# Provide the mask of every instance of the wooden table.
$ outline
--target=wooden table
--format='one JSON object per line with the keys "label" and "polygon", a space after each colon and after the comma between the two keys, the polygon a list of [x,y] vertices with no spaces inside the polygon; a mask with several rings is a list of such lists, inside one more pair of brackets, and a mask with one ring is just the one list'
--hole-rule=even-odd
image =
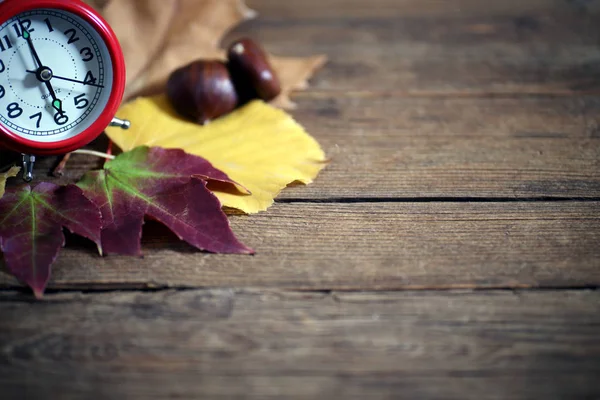
{"label": "wooden table", "polygon": [[600,30],[600,2],[580,0],[376,0],[252,0],[262,17],[241,27],[230,35],[250,34],[264,42],[271,52],[291,55],[328,54],[331,62],[314,80],[311,89],[294,97],[300,106],[294,114],[322,144],[333,161],[312,186],[287,189],[272,209],[257,216],[232,216],[233,229],[258,252],[254,257],[199,254],[157,225],[147,225],[143,260],[121,257],[99,258],[88,243],[71,237],[57,262],[47,298],[40,303],[6,274],[0,277],[0,398],[11,399],[309,398],[314,399],[591,399],[600,398]]}

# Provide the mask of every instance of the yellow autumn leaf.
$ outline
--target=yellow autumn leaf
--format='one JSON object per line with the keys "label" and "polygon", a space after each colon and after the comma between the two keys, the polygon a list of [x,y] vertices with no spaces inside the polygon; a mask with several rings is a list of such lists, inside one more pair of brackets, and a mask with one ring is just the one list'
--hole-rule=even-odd
{"label": "yellow autumn leaf", "polygon": [[255,101],[205,126],[201,126],[183,119],[173,110],[165,95],[138,99],[123,106],[118,113],[120,118],[129,119],[132,123],[131,129],[124,131],[118,128],[107,128],[107,134],[124,152],[141,145],[183,149],[189,153],[203,157],[250,191],[251,195],[243,195],[217,190],[213,191],[224,206],[239,209],[250,214],[265,210],[272,204],[275,197],[289,184],[296,181],[309,184],[326,164],[325,154],[316,141],[288,114],[261,101]]}
{"label": "yellow autumn leaf", "polygon": [[0,173],[0,198],[2,198],[5,192],[5,188],[6,182],[9,178],[16,177],[22,168],[18,167],[14,166],[15,167],[12,167],[7,171],[3,173]]}

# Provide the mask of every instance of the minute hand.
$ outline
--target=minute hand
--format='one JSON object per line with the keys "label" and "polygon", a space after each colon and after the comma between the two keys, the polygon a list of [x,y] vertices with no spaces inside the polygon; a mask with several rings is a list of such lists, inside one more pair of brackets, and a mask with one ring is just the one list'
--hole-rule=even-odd
{"label": "minute hand", "polygon": [[[72,82],[95,87],[104,88],[104,86],[102,85],[87,82],[73,79],[59,76],[56,75],[52,75],[52,79],[56,79],[61,80]],[[30,70],[26,70],[26,72],[35,74],[37,72]]]}
{"label": "minute hand", "polygon": [[22,32],[23,37],[27,42],[31,52],[37,64],[37,67],[42,67],[42,63],[39,57],[35,48],[30,34],[28,30],[24,28],[21,22],[19,20],[19,25],[20,25],[22,29],[23,34]]}

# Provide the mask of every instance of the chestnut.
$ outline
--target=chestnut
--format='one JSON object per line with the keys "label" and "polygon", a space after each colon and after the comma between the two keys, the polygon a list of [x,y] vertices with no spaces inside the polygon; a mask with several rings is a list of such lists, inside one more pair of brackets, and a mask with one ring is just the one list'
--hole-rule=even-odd
{"label": "chestnut", "polygon": [[228,62],[228,68],[239,96],[242,103],[246,102],[254,98],[259,98],[265,101],[271,101],[281,93],[281,85],[276,73],[270,63],[266,53],[259,44],[248,38],[243,38],[232,43],[229,47],[227,52]]}
{"label": "chestnut", "polygon": [[167,85],[167,95],[172,105],[178,113],[203,125],[214,119],[233,111],[238,104],[239,99],[228,69],[223,62],[216,60],[199,60],[178,69],[170,75]]}

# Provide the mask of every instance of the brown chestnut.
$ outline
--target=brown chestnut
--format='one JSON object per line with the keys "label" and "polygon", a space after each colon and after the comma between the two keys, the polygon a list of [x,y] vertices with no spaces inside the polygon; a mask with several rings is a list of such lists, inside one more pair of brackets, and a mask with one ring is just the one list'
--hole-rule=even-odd
{"label": "brown chestnut", "polygon": [[167,96],[177,112],[186,117],[194,120],[201,124],[205,124],[211,120],[226,114],[234,110],[238,103],[238,96],[228,69],[223,62],[215,60],[202,60],[196,61],[173,72],[169,78],[167,85]]}
{"label": "brown chestnut", "polygon": [[236,41],[229,46],[227,54],[228,60],[228,67],[239,95],[241,101],[246,102],[254,98],[259,98],[269,102],[281,93],[281,85],[277,75],[270,63],[266,53],[259,44],[249,38],[245,38]]}

